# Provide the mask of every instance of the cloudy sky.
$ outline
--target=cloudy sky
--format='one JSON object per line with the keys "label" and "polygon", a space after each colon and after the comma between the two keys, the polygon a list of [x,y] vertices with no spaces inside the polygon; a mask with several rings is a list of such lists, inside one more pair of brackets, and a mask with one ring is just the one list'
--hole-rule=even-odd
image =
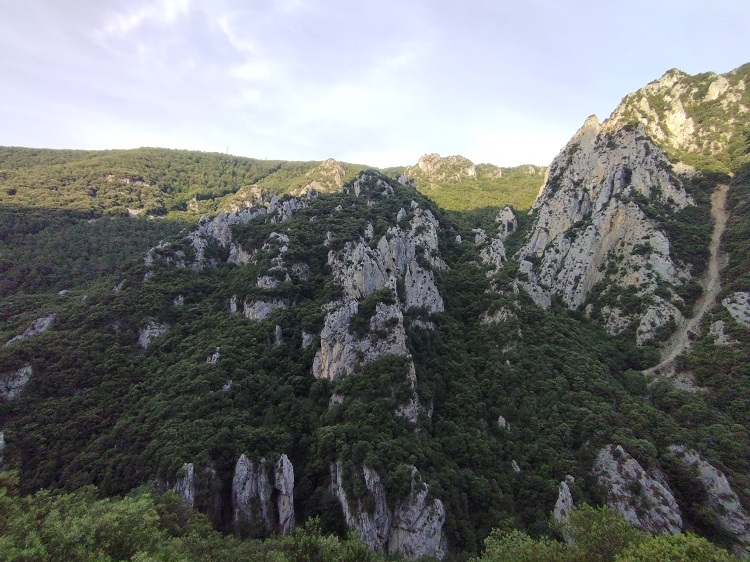
{"label": "cloudy sky", "polygon": [[739,0],[289,0],[0,0],[0,145],[64,148],[127,148],[153,146],[223,152],[260,158],[315,160],[328,158],[380,166],[413,164],[422,153],[461,154],[475,161],[507,165],[548,163],[590,113],[605,119],[624,96],[676,66],[692,74],[712,70],[722,74],[750,60],[747,38],[750,2]]}

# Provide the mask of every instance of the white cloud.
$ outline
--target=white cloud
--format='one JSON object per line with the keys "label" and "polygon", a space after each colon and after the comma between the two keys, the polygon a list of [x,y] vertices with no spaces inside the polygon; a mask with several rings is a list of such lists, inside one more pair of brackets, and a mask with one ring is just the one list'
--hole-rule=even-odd
{"label": "white cloud", "polygon": [[188,13],[190,6],[190,0],[158,0],[158,1],[141,6],[133,10],[111,14],[108,23],[104,25],[103,30],[107,35],[125,35],[133,31],[145,23],[152,21],[162,25],[173,23],[178,17]]}

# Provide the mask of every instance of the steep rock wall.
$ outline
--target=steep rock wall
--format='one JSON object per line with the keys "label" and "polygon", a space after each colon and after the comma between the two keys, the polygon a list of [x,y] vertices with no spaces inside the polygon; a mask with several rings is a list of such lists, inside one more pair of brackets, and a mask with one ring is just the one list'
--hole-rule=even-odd
{"label": "steep rock wall", "polygon": [[591,116],[552,163],[547,181],[533,208],[536,218],[526,243],[519,253],[520,270],[525,277],[520,284],[540,306],[549,307],[553,297],[558,296],[572,310],[584,303],[595,284],[609,275],[609,281],[623,287],[634,287],[641,297],[649,295],[651,303],[640,316],[628,315],[619,310],[605,310],[603,324],[614,334],[634,323],[638,328],[638,339],[641,343],[651,338],[658,329],[681,314],[672,303],[654,294],[658,286],[679,286],[689,278],[688,267],[672,260],[669,240],[658,224],[647,216],[637,202],[639,198],[653,198],[669,208],[678,210],[694,203],[674,174],[666,156],[646,135],[642,126],[627,127],[610,134],[604,131],[596,118]]}
{"label": "steep rock wall", "polygon": [[249,460],[243,453],[236,463],[232,484],[233,527],[238,534],[245,534],[245,531],[260,527],[266,531],[287,534],[293,529],[295,520],[294,509],[294,469],[286,454],[280,456],[276,463],[269,462],[264,458],[255,461]]}
{"label": "steep rock wall", "polygon": [[682,445],[673,445],[669,447],[669,451],[679,462],[693,470],[698,481],[706,493],[707,497],[707,507],[713,511],[720,526],[737,540],[738,546],[737,553],[745,558],[750,557],[750,517],[743,508],[738,496],[729,483],[724,473],[709,463],[696,452]]}
{"label": "steep rock wall", "polygon": [[609,445],[601,449],[597,456],[594,468],[594,473],[600,485],[606,494],[608,504],[620,512],[627,521],[635,527],[653,533],[666,533],[673,534],[681,532],[683,524],[681,511],[663,475],[657,470],[653,470],[649,473],[620,446]]}
{"label": "steep rock wall", "polygon": [[363,475],[373,508],[370,512],[364,507],[362,499],[350,500],[347,496],[344,486],[342,462],[330,464],[331,482],[331,490],[340,502],[346,523],[351,528],[356,530],[360,538],[368,544],[375,552],[386,555],[415,559],[427,556],[441,558],[445,555],[446,544],[443,534],[443,526],[445,522],[445,507],[439,499],[429,499],[429,486],[421,481],[419,473],[416,468],[412,467],[410,492],[406,498],[398,499],[388,498],[379,475],[373,470],[363,466]]}

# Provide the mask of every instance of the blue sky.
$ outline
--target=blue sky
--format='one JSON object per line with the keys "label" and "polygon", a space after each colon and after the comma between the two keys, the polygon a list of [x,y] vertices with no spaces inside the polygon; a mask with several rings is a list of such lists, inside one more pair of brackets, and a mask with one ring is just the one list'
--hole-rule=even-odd
{"label": "blue sky", "polygon": [[126,148],[156,146],[223,152],[258,158],[317,160],[328,158],[377,166],[409,165],[424,153],[461,154],[475,161],[502,165],[547,164],[592,112],[604,120],[624,96],[676,66],[690,74],[707,71],[727,72],[750,60],[746,37],[750,6],[746,0],[586,0],[565,2],[548,0],[399,0],[275,0],[0,0],[0,145],[64,148]]}

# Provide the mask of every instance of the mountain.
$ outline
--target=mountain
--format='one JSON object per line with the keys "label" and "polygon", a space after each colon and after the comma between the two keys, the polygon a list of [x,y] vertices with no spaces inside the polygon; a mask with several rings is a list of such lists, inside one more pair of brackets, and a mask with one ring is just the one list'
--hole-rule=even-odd
{"label": "mountain", "polygon": [[[187,506],[207,515],[216,528],[250,539],[282,534],[316,516],[323,532],[343,535],[350,528],[378,555],[464,559],[477,552],[494,527],[569,538],[576,507],[608,504],[636,529],[660,535],[691,531],[746,557],[750,546],[750,266],[750,148],[746,127],[748,65],[725,75],[688,75],[675,71],[626,98],[603,124],[591,116],[547,169],[478,166],[464,158],[427,155],[414,167],[379,171],[337,162],[294,163],[155,149],[97,152],[2,149],[3,283],[0,332],[0,465],[18,470],[23,494],[46,488],[75,490],[92,483],[103,496],[118,496],[144,485],[160,492],[173,489]],[[487,209],[447,210],[438,204],[466,192]],[[524,176],[515,199],[499,198],[500,179]],[[534,184],[538,196],[530,207],[520,203]]]}
{"label": "mountain", "polygon": [[525,211],[530,207],[544,182],[546,168],[538,166],[499,167],[491,164],[476,164],[461,156],[441,157],[435,153],[422,156],[416,165],[406,167],[402,173],[413,181],[418,190],[428,196],[445,209],[463,211],[485,207],[495,207],[511,204],[515,209]]}

